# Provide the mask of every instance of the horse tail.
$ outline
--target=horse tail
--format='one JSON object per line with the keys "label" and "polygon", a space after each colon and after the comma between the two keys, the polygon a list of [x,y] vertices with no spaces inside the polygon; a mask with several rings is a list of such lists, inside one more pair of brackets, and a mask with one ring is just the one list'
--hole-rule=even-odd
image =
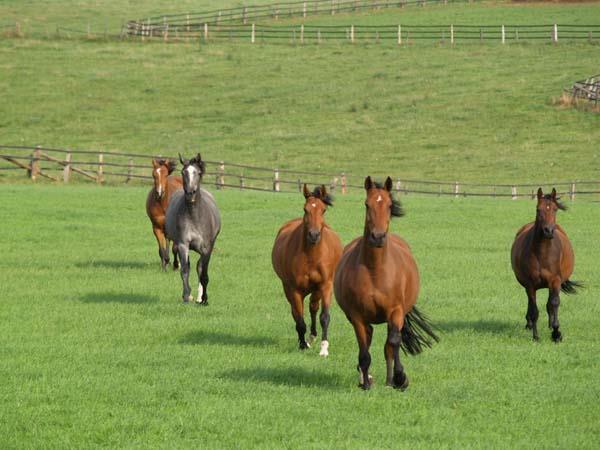
{"label": "horse tail", "polygon": [[400,346],[405,354],[415,355],[421,353],[424,346],[431,347],[433,343],[432,340],[439,343],[439,339],[433,330],[435,327],[426,316],[425,316],[414,306],[411,311],[404,316],[404,324],[401,330],[401,342]]}
{"label": "horse tail", "polygon": [[586,286],[581,282],[574,281],[570,280],[566,280],[565,282],[561,284],[561,291],[566,294],[577,294],[577,292],[576,288],[582,289]]}

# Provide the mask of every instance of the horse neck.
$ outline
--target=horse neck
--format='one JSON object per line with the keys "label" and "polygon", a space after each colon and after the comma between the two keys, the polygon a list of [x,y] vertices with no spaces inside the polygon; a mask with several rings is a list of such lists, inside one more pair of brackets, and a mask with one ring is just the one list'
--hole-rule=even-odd
{"label": "horse neck", "polygon": [[383,246],[379,247],[370,246],[368,243],[368,239],[366,233],[361,241],[360,248],[360,261],[372,272],[376,272],[385,265],[388,253],[390,242],[390,237],[388,235]]}

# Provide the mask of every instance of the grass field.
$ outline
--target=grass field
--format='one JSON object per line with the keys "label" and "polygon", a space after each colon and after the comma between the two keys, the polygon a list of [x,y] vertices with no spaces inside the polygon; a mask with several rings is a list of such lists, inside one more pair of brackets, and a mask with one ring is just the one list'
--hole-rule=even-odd
{"label": "grass field", "polygon": [[[253,448],[594,448],[598,438],[600,388],[597,382],[600,310],[596,297],[598,240],[594,238],[600,216],[597,204],[577,200],[558,220],[569,232],[577,257],[574,279],[585,281],[588,287],[575,297],[563,297],[559,316],[565,339],[559,346],[551,342],[548,329],[540,328],[542,339],[536,344],[524,328],[525,296],[510,271],[509,250],[516,229],[534,216],[534,202],[404,197],[407,217],[394,221],[391,228],[410,241],[422,274],[421,308],[442,328],[441,342],[417,358],[403,358],[412,384],[404,394],[384,387],[383,327],[377,327],[372,350],[375,387],[366,393],[356,387],[356,346],[352,330],[336,305],[332,312],[330,358],[320,359],[317,350],[298,352],[293,322],[270,262],[270,250],[278,225],[301,212],[302,196],[216,191],[224,226],[211,262],[210,307],[204,308],[180,304],[181,284],[178,273],[161,273],[154,239],[143,209],[146,188],[3,185],[1,217],[4,255],[0,264],[0,321],[2,325],[0,353],[0,448],[162,447]],[[361,232],[364,211],[362,195],[339,196],[327,219],[346,242]],[[540,291],[541,311],[546,300]]]}
{"label": "grass field", "polygon": [[[399,48],[391,45],[255,45],[234,43],[188,44],[139,43],[27,38],[0,40],[0,68],[6,76],[0,78],[0,131],[3,143],[169,154],[200,149],[206,159],[256,164],[261,166],[350,173],[355,175],[380,174],[425,179],[494,182],[565,181],[597,178],[599,115],[555,106],[551,100],[560,96],[563,88],[596,72],[600,46],[586,43],[553,45],[540,43],[439,46],[431,43]],[[395,23],[400,17],[414,23],[459,21],[465,23],[501,23],[500,19],[538,23],[591,21],[600,15],[600,4],[516,6],[502,2],[467,5],[461,4],[358,16],[338,16],[330,20],[343,21],[349,17],[374,23]],[[104,2],[98,13],[114,14],[119,2]],[[47,9],[54,16],[73,5],[65,1]],[[34,14],[27,11],[40,3],[32,2],[22,6],[23,14]],[[136,6],[131,2],[123,12],[132,15]],[[18,11],[17,2],[0,5]],[[85,29],[86,15],[82,13],[79,25]]]}

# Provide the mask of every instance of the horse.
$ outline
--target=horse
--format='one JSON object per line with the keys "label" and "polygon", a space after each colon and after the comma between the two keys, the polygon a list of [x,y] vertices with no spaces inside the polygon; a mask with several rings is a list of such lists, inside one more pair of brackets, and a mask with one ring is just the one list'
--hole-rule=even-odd
{"label": "horse", "polygon": [[[303,218],[296,218],[285,223],[278,231],[272,251],[272,265],[283,286],[284,293],[291,307],[291,312],[295,322],[300,350],[308,349],[317,336],[316,317],[321,302],[321,311],[319,317],[322,333],[320,356],[329,356],[328,328],[330,320],[330,310],[333,287],[333,276],[342,251],[342,245],[339,237],[325,222],[324,215],[328,207],[333,206],[333,200],[324,185],[317,187],[311,193],[304,183],[303,194],[305,198]],[[305,340],[306,326],[304,319],[304,298],[310,293],[310,310],[311,322],[309,343]]]}
{"label": "horse", "polygon": [[199,186],[205,171],[205,164],[199,153],[190,160],[185,160],[179,155],[182,166],[183,190],[178,191],[174,194],[167,210],[166,223],[166,236],[175,242],[180,260],[183,289],[182,297],[184,304],[193,300],[189,283],[190,261],[190,249],[200,254],[196,269],[199,277],[197,304],[208,305],[207,285],[209,281],[208,268],[215,242],[221,227],[220,213],[212,194]]}
{"label": "horse", "polygon": [[[152,159],[154,187],[148,192],[146,203],[146,211],[152,225],[152,229],[158,243],[162,269],[164,272],[169,262],[169,243],[165,236],[165,218],[167,208],[173,193],[182,188],[182,178],[177,176],[170,176],[176,167],[176,161],[168,159]],[[174,260],[173,267],[175,271],[178,267],[178,262],[177,253],[174,243],[172,249]]]}
{"label": "horse", "polygon": [[403,216],[402,204],[392,196],[392,180],[389,176],[383,185],[375,182],[369,176],[365,178],[366,202],[366,215],[363,235],[353,240],[345,247],[334,277],[334,289],[337,302],[354,328],[359,349],[358,359],[359,387],[368,391],[373,381],[369,371],[371,360],[369,351],[373,333],[373,324],[387,323],[387,338],[384,348],[387,371],[386,384],[404,391],[410,384],[399,358],[399,349],[413,355],[421,352],[424,346],[430,347],[438,339],[429,320],[415,307],[420,287],[419,274],[416,263],[408,243],[397,235],[388,232],[391,218]]}
{"label": "horse", "polygon": [[560,303],[560,291],[569,294],[576,294],[576,287],[584,287],[581,283],[569,279],[574,269],[574,251],[565,231],[556,221],[557,210],[567,210],[566,206],[558,200],[554,187],[551,194],[544,194],[540,187],[537,192],[536,220],[523,226],[517,232],[511,251],[511,265],[517,280],[525,289],[528,300],[528,306],[526,316],[526,328],[532,330],[534,341],[539,340],[537,325],[539,313],[536,302],[536,290],[548,288],[549,296],[546,306],[548,317],[548,327],[553,329],[551,337],[554,342],[559,342],[563,339],[559,327],[558,311]]}

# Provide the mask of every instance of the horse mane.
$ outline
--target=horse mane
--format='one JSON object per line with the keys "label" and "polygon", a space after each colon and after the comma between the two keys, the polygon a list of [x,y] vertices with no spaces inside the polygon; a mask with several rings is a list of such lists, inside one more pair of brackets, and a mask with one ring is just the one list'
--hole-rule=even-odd
{"label": "horse mane", "polygon": [[174,171],[178,163],[174,160],[169,158],[170,159],[158,159],[156,160],[159,165],[163,165],[167,166],[168,172],[170,174]]}
{"label": "horse mane", "polygon": [[[568,207],[558,200],[560,200],[560,197],[555,197],[555,199],[554,201],[557,206],[557,208],[561,210],[566,211],[568,210]],[[553,201],[552,200],[552,195],[550,194],[545,194],[544,197],[544,199]]]}
{"label": "horse mane", "polygon": [[[390,196],[392,201],[391,214],[392,217],[401,217],[405,215],[405,212],[400,201],[390,192]],[[375,188],[380,189],[385,189],[387,190],[383,184],[379,182],[374,182],[374,184]]]}
{"label": "horse mane", "polygon": [[322,193],[321,186],[316,186],[311,194],[311,196],[312,196],[320,200],[327,205],[332,207],[333,205],[333,197],[330,193],[326,191],[324,196]]}
{"label": "horse mane", "polygon": [[200,175],[201,179],[202,177],[205,173],[205,163],[201,158],[199,154],[190,159],[188,164],[191,165],[193,164],[200,168]]}

